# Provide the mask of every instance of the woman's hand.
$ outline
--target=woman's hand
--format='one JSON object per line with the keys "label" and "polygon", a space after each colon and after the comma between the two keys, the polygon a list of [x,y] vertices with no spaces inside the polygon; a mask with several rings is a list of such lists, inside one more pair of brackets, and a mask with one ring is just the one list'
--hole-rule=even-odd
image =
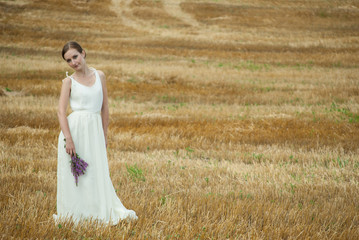
{"label": "woman's hand", "polygon": [[64,140],[66,141],[66,152],[71,156],[76,155],[76,152],[74,143],[72,139],[68,139]]}

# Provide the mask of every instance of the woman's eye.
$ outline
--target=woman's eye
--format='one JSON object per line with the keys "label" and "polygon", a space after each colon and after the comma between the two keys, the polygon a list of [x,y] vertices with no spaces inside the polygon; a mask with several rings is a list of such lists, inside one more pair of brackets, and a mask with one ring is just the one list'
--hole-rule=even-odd
{"label": "woman's eye", "polygon": [[69,59],[65,60],[69,63],[71,60]]}
{"label": "woman's eye", "polygon": [[76,55],[72,58],[77,59],[78,56]]}

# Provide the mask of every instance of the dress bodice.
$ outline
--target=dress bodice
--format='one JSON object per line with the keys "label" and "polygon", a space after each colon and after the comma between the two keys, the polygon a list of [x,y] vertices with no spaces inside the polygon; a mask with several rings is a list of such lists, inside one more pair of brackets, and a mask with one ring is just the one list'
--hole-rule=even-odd
{"label": "dress bodice", "polygon": [[90,68],[95,74],[95,83],[91,86],[86,86],[78,82],[71,76],[69,76],[71,80],[70,104],[72,111],[85,111],[92,112],[96,113],[101,111],[102,106],[103,102],[103,94],[101,80],[98,73],[95,68]]}

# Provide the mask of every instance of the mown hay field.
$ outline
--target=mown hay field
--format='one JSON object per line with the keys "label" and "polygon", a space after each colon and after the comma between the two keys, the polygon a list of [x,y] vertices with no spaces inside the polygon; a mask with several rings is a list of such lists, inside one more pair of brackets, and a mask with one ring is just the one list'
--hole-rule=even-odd
{"label": "mown hay field", "polygon": [[[0,105],[0,239],[359,239],[359,0],[330,1],[324,0],[303,1],[263,0],[93,0],[0,0]],[[75,227],[71,222],[55,225],[51,217],[56,211],[57,138],[60,130],[57,118],[57,103],[65,71],[72,71],[61,57],[61,47],[69,40],[78,40],[87,52],[87,63],[106,74],[109,94],[110,114],[108,153],[111,178],[118,195],[126,207],[135,210],[139,217],[138,221],[110,227],[91,222]]]}

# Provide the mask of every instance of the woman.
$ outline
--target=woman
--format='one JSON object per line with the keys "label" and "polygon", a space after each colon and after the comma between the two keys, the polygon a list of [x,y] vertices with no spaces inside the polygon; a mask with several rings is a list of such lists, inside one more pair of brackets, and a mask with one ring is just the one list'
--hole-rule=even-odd
{"label": "woman", "polygon": [[[57,215],[53,215],[56,221],[62,219],[71,218],[76,222],[85,219],[90,219],[97,220],[114,225],[123,219],[137,219],[136,213],[125,208],[116,194],[109,175],[108,163],[106,150],[107,140],[107,131],[109,119],[109,114],[106,83],[105,76],[103,72],[87,66],[85,59],[87,54],[77,42],[67,42],[63,48],[62,52],[62,56],[69,66],[75,70],[75,74],[66,77],[63,81],[59,102],[58,114],[61,130],[59,137],[58,148],[57,193]],[[85,174],[80,176],[77,183],[71,171],[71,157],[77,154],[88,163]],[[66,118],[66,111],[69,102],[73,112]]]}

